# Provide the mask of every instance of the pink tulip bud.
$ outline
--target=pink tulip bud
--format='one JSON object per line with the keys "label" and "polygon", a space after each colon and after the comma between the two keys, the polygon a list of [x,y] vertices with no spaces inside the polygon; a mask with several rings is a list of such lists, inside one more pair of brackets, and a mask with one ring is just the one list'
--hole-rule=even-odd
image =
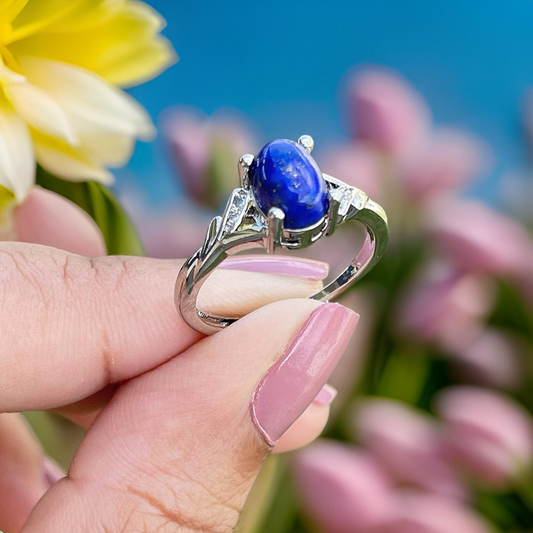
{"label": "pink tulip bud", "polygon": [[415,150],[430,128],[431,120],[429,108],[423,99],[410,84],[397,73],[381,68],[374,68],[356,74],[350,81],[348,87],[348,99],[353,130],[356,138],[369,141],[385,151],[395,155],[403,156]]}
{"label": "pink tulip bud", "polygon": [[486,389],[468,386],[456,386],[446,390],[439,395],[437,403],[438,412],[445,422],[449,440],[450,452],[455,461],[480,483],[499,488],[504,488],[517,476],[530,467],[533,459],[533,425],[531,417],[522,406],[503,394]]}
{"label": "pink tulip bud", "polygon": [[432,208],[428,217],[429,234],[437,247],[443,253],[460,269],[499,275],[511,275],[524,269],[527,264],[530,269],[531,250],[533,246],[532,240],[520,224],[478,201],[457,201],[445,202]]}
{"label": "pink tulip bud", "polygon": [[470,341],[478,332],[480,324],[492,309],[495,294],[493,281],[477,274],[461,274],[453,269],[441,264],[435,264],[417,277],[415,282],[406,292],[400,302],[398,314],[400,328],[416,338],[425,341],[435,341],[448,348],[452,346],[461,346]]}
{"label": "pink tulip bud", "polygon": [[227,197],[230,191],[238,186],[237,162],[244,153],[255,153],[255,144],[253,136],[245,122],[236,112],[224,111],[209,117],[202,116],[199,112],[186,109],[170,111],[164,120],[164,130],[170,146],[172,158],[186,193],[196,202],[206,207],[217,208]]}
{"label": "pink tulip bud", "polygon": [[442,128],[434,131],[419,148],[415,154],[404,162],[400,171],[400,179],[407,195],[411,198],[418,201],[431,199],[455,191],[485,171],[492,158],[488,148],[478,139],[463,132],[447,128]]}
{"label": "pink tulip bud", "polygon": [[461,379],[476,384],[505,389],[514,389],[521,383],[521,376],[520,353],[523,349],[518,339],[503,331],[492,328],[480,329],[479,334],[470,342],[459,346],[450,352],[449,357],[456,368],[456,372]]}
{"label": "pink tulip bud", "polygon": [[458,476],[446,461],[439,428],[433,419],[400,402],[383,399],[364,400],[357,408],[355,418],[356,434],[365,447],[370,450],[380,463],[397,482],[408,483],[447,497],[456,498],[465,498],[467,494]]}
{"label": "pink tulip bud", "polygon": [[106,254],[106,246],[101,232],[94,220],[82,209],[70,201],[57,194],[39,187],[33,187],[24,202],[14,210],[14,219],[16,240],[49,246],[90,257],[97,257]]}
{"label": "pink tulip bud", "polygon": [[382,191],[381,168],[380,155],[369,146],[363,143],[332,146],[329,149],[321,160],[321,169],[325,172],[343,181],[349,185],[356,187],[364,191],[372,198],[377,200],[380,196]]}
{"label": "pink tulip bud", "polygon": [[183,110],[171,114],[164,119],[164,130],[170,146],[173,161],[177,168],[186,193],[194,200],[201,204],[206,204],[207,186],[207,168],[209,163],[210,149],[210,140],[207,120],[196,112]]}
{"label": "pink tulip bud", "polygon": [[299,495],[308,514],[326,533],[369,533],[385,525],[394,513],[394,503],[391,497],[391,487],[386,477],[366,453],[332,441],[320,440],[299,452],[295,459],[294,472]]}
{"label": "pink tulip bud", "polygon": [[411,491],[398,491],[398,513],[391,525],[379,533],[489,533],[493,531],[490,525],[472,510],[456,501],[443,498],[438,496]]}

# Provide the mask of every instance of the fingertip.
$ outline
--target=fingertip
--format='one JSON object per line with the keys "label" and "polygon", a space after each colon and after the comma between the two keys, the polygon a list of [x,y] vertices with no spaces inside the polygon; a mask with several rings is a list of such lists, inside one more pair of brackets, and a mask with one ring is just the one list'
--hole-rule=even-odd
{"label": "fingertip", "polygon": [[98,257],[106,254],[106,247],[101,231],[91,217],[84,211],[72,202],[51,191],[35,186],[31,190],[26,199],[21,205],[17,207],[14,214],[16,235],[19,241],[49,246],[89,257]]}
{"label": "fingertip", "polygon": [[319,437],[323,431],[328,421],[330,410],[329,404],[321,404],[313,402],[277,442],[272,452],[276,454],[295,450],[309,444]]}

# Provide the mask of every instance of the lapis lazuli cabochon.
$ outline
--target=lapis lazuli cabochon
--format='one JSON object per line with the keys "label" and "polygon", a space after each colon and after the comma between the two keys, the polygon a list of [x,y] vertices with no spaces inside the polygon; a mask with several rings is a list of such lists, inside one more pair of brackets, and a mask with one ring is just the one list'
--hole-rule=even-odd
{"label": "lapis lazuli cabochon", "polygon": [[285,213],[284,227],[291,229],[300,229],[315,224],[326,215],[329,207],[329,197],[324,179],[316,163],[303,146],[290,140],[278,139],[265,145],[254,160],[250,170],[250,180],[256,201],[263,214],[268,215],[269,208],[278,207]]}

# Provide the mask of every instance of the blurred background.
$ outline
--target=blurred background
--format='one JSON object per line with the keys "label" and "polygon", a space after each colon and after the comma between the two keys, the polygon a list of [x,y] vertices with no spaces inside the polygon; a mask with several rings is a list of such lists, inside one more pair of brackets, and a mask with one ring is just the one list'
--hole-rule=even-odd
{"label": "blurred background", "polygon": [[[236,530],[247,533],[479,533],[493,531],[520,533],[533,531],[533,243],[533,193],[531,159],[533,124],[533,63],[533,2],[522,0],[511,2],[452,0],[437,3],[418,0],[267,2],[179,2],[148,0],[169,23],[165,31],[181,60],[154,80],[130,90],[156,121],[160,134],[152,144],[139,144],[128,166],[115,172],[117,193],[135,223],[149,256],[186,257],[202,243],[209,220],[223,209],[228,194],[238,183],[236,164],[240,154],[256,152],[267,140],[313,135],[316,158],[322,170],[368,192],[389,214],[391,244],[379,266],[341,300],[362,315],[358,330],[330,383],[339,391],[324,438],[302,451],[267,460]],[[334,272],[353,257],[356,241],[348,228],[307,251],[312,258],[328,258]],[[39,432],[50,454],[66,466],[81,434],[58,418],[35,418],[34,424],[59,424],[71,448],[45,442],[51,431]]]}
{"label": "blurred background", "polygon": [[[179,3],[166,0],[150,0],[150,4],[164,16],[169,24],[164,33],[170,38],[180,57],[180,62],[156,79],[131,91],[156,119],[169,106],[180,104],[195,106],[209,115],[224,106],[242,111],[261,128],[262,138],[297,137],[304,132],[311,134],[317,143],[346,135],[346,120],[339,111],[339,86],[351,69],[367,64],[385,65],[398,70],[412,82],[428,101],[436,122],[463,126],[485,137],[497,154],[497,164],[491,173],[491,181],[476,189],[476,193],[495,200],[498,178],[503,170],[522,168],[527,160],[521,132],[520,109],[525,93],[533,83],[530,52],[533,45],[533,4],[527,0],[511,2],[464,0],[430,3],[423,0],[409,0],[400,3],[392,0],[322,2],[318,0],[299,2],[270,1],[267,5],[236,0],[227,5],[208,0],[201,3]],[[140,145],[127,169],[147,186],[154,201],[162,201],[175,191],[174,173],[156,146]]]}

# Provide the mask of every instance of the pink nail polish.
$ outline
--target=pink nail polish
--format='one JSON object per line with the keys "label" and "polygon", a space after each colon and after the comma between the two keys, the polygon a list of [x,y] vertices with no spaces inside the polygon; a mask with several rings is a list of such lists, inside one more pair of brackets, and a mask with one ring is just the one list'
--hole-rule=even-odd
{"label": "pink nail polish", "polygon": [[333,401],[337,395],[337,390],[333,387],[327,384],[319,391],[319,392],[315,398],[314,397],[313,403],[317,405],[330,405]]}
{"label": "pink nail polish", "polygon": [[295,422],[321,391],[343,353],[360,316],[352,311],[338,304],[325,303],[315,309],[287,347],[284,353],[268,371],[259,384],[253,397],[251,409],[254,423],[268,444],[273,446],[291,425]]}
{"label": "pink nail polish", "polygon": [[234,257],[227,260],[220,265],[224,269],[242,270],[252,272],[256,272],[276,274],[283,274],[316,281],[324,279],[329,274],[329,266],[327,263],[310,260],[276,256],[266,256],[248,256]]}

